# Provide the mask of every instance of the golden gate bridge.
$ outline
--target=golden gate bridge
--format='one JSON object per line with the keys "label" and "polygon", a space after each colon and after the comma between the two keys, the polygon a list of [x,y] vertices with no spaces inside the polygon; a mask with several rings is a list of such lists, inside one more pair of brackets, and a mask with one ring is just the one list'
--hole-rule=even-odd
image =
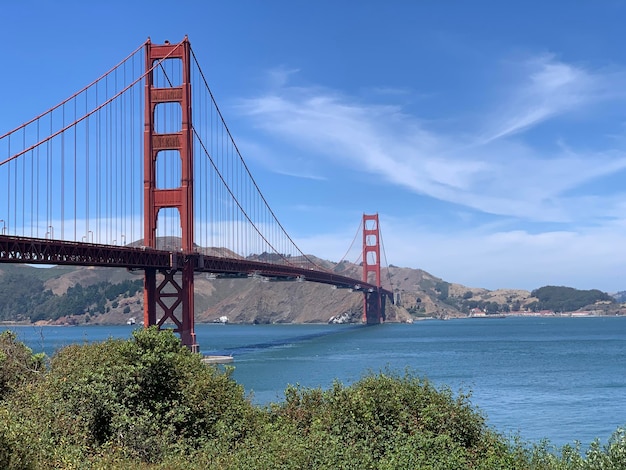
{"label": "golden gate bridge", "polygon": [[363,215],[362,279],[341,276],[316,264],[298,248],[270,207],[244,161],[210,89],[187,37],[179,43],[153,44],[149,39],[105,74],[54,107],[0,137],[0,263],[14,263],[120,267],[144,271],[144,325],[172,325],[185,345],[198,352],[194,328],[194,273],[203,272],[223,276],[259,276],[283,280],[305,280],[363,292],[363,317],[366,324],[377,324],[384,320],[386,299],[393,301],[391,289],[382,286],[379,215]]}

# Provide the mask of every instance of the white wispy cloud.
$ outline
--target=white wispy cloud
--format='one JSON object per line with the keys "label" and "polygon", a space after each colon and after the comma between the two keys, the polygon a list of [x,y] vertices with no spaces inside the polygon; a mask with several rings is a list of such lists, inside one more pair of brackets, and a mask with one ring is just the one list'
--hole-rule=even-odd
{"label": "white wispy cloud", "polygon": [[244,137],[238,139],[238,146],[246,149],[246,155],[251,155],[253,159],[264,167],[277,174],[312,180],[326,180],[327,178],[314,167],[309,159],[295,154],[291,151],[284,151],[277,147],[271,149],[258,143],[255,140]]}
{"label": "white wispy cloud", "polygon": [[494,123],[493,128],[488,131],[484,142],[501,138],[521,132],[546,120],[577,108],[585,104],[602,98],[606,92],[604,88],[605,77],[598,75],[594,75],[584,69],[555,60],[554,56],[544,55],[522,62],[518,67],[522,80],[510,102],[506,102],[505,107],[498,116],[499,123]]}
{"label": "white wispy cloud", "polygon": [[[626,169],[626,153],[616,150],[587,150],[575,152],[563,145],[556,149],[545,150],[522,140],[524,132],[546,121],[574,111],[581,111],[607,99],[623,99],[611,85],[625,74],[619,71],[593,71],[559,61],[552,56],[545,55],[523,62],[519,67],[520,77],[499,104],[486,104],[481,124],[468,119],[465,133],[429,129],[427,122],[396,105],[370,104],[328,89],[282,86],[260,96],[242,101],[238,110],[270,139],[289,144],[293,150],[322,159],[327,167],[339,165],[382,176],[389,182],[421,194],[488,213],[511,216],[533,220],[568,221],[580,215],[580,198],[563,194],[589,181]],[[614,210],[601,198],[586,198],[585,203],[590,213],[601,216]]]}
{"label": "white wispy cloud", "polygon": [[269,83],[271,87],[281,87],[286,86],[291,76],[298,73],[300,69],[292,68],[288,68],[284,66],[280,66],[274,68],[267,73],[269,79]]}

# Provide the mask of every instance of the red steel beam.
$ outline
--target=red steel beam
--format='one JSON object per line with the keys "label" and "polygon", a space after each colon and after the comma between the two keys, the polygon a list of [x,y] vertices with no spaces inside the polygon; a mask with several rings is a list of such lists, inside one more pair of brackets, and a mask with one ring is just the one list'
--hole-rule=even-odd
{"label": "red steel beam", "polygon": [[0,262],[9,263],[45,264],[65,265],[120,267],[142,269],[149,267],[163,269],[177,266],[180,262],[180,254],[140,247],[126,247],[32,238],[0,235]]}

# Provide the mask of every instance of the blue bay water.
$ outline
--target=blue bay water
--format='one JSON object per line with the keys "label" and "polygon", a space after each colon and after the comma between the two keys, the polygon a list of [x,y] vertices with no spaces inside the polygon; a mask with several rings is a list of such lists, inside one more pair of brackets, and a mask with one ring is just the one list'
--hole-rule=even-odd
{"label": "blue bay water", "polygon": [[[545,438],[558,446],[578,440],[585,446],[598,437],[605,443],[613,431],[626,424],[626,317],[562,318],[526,318],[476,319],[419,322],[411,325],[387,324],[373,327],[340,325],[196,325],[197,338],[203,354],[226,354],[234,356],[234,377],[251,394],[255,403],[262,404],[281,400],[287,384],[327,388],[337,379],[346,384],[355,382],[368,372],[387,368],[403,373],[406,368],[438,385],[473,393],[471,402],[482,410],[491,426],[505,434],[519,433],[523,439],[537,442]],[[111,337],[130,337],[132,326],[46,327],[10,327],[34,350],[52,354],[55,349],[71,343],[102,340]]]}

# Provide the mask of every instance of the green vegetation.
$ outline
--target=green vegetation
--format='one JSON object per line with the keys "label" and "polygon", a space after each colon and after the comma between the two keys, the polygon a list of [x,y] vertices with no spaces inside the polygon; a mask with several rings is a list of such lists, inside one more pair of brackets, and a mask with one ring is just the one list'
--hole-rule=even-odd
{"label": "green vegetation", "polygon": [[[470,314],[474,309],[482,311],[489,315],[492,314],[507,313],[511,311],[515,311],[509,303],[500,304],[494,301],[470,299],[472,295],[468,296],[466,292],[462,297],[448,297],[440,300],[466,314]],[[519,310],[519,302],[517,302],[517,310]]]}
{"label": "green vegetation", "polygon": [[230,376],[231,370],[204,365],[200,357],[188,351],[171,332],[159,332],[154,328],[136,331],[130,341],[110,340],[101,343],[69,346],[56,353],[45,369],[41,358],[19,343],[11,332],[0,336],[0,377],[3,392],[0,396],[0,469],[100,468],[179,469],[421,469],[581,469],[624,469],[626,464],[626,431],[619,429],[605,447],[595,441],[583,457],[578,447],[567,446],[557,451],[547,445],[531,446],[502,436],[486,426],[484,416],[470,404],[469,396],[434,387],[430,382],[408,373],[402,375],[388,371],[368,375],[350,387],[336,383],[328,390],[287,387],[285,401],[262,408],[253,406]]}
{"label": "green vegetation", "polygon": [[243,388],[230,379],[229,374],[204,365],[198,356],[188,351],[171,332],[160,333],[154,329],[137,331],[131,341],[111,340],[96,344],[68,346],[55,354],[46,373],[33,376],[30,381],[14,389],[0,404],[0,468],[74,468],[88,466],[134,468],[129,462],[155,463],[164,459],[195,452],[209,442],[220,443],[223,453],[245,436],[258,413],[244,398]]}
{"label": "green vegetation", "polygon": [[43,281],[37,278],[18,273],[2,276],[0,284],[0,320],[22,321],[30,318],[29,312],[33,312],[40,306],[46,304],[47,301],[53,298],[52,292],[44,289]]}
{"label": "green vegetation", "polygon": [[580,290],[569,287],[544,286],[531,292],[531,296],[539,300],[523,305],[518,299],[514,300],[509,296],[505,302],[501,303],[490,300],[474,298],[471,291],[467,291],[459,296],[449,296],[446,283],[438,282],[434,287],[438,300],[453,307],[466,314],[470,313],[474,310],[484,311],[487,315],[514,312],[528,309],[532,311],[549,310],[556,312],[569,312],[593,305],[597,302],[615,303],[615,299],[609,295],[598,290]]}
{"label": "green vegetation", "polygon": [[531,292],[531,296],[535,297],[539,300],[528,305],[528,308],[535,311],[544,310],[551,310],[556,312],[575,311],[600,301],[614,302],[613,298],[607,294],[596,289],[590,290],[580,290],[569,287],[558,286],[545,286]]}
{"label": "green vegetation", "polygon": [[448,298],[449,294],[449,283],[448,283],[444,281],[440,281],[435,284],[434,290],[438,293],[437,298],[440,300],[444,301]]}
{"label": "green vegetation", "polygon": [[132,296],[143,289],[143,280],[128,280],[115,284],[103,282],[84,287],[80,284],[70,287],[64,295],[57,296],[45,288],[42,280],[37,277],[15,273],[3,276],[0,285],[0,321],[23,321],[54,320],[66,315],[92,313],[105,313],[107,301],[114,301],[118,298]]}
{"label": "green vegetation", "polygon": [[37,268],[21,264],[14,264],[9,263],[0,265],[0,275],[4,275],[13,276],[17,274],[26,275],[30,277],[34,277],[44,282],[70,273],[76,270],[76,267],[70,266],[57,266],[42,268]]}
{"label": "green vegetation", "polygon": [[38,376],[44,369],[44,361],[45,357],[43,353],[33,354],[31,349],[25,346],[23,343],[16,341],[16,335],[12,332],[7,330],[0,333],[0,401],[6,395],[21,386],[35,381]]}

